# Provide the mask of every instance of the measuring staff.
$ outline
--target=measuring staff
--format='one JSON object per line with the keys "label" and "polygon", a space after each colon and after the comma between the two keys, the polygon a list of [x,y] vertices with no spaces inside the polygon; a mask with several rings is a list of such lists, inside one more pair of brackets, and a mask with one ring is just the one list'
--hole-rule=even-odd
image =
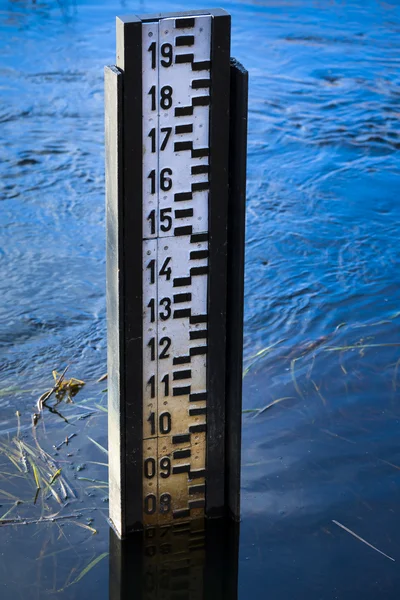
{"label": "measuring staff", "polygon": [[247,73],[240,64],[230,58],[230,17],[223,9],[163,15],[149,15],[117,19],[117,66],[106,68],[107,290],[109,408],[110,519],[120,537],[136,530],[206,517],[239,516],[244,240],[244,222],[247,116]]}

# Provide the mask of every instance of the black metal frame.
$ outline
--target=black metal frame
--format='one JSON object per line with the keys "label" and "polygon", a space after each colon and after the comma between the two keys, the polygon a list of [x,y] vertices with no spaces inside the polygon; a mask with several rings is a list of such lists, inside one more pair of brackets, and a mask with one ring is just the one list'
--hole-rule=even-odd
{"label": "black metal frame", "polygon": [[123,73],[123,200],[121,225],[123,230],[123,248],[121,252],[123,287],[123,311],[120,317],[120,325],[124,340],[124,387],[122,392],[125,404],[125,499],[126,533],[141,527],[142,515],[142,436],[143,429],[142,402],[142,230],[142,44],[142,28],[140,18],[130,18],[129,20],[117,19],[117,65]]}
{"label": "black metal frame", "polygon": [[236,520],[240,520],[240,485],[241,451],[242,398],[243,346],[244,266],[245,260],[245,228],[246,192],[247,136],[248,94],[248,73],[238,61],[231,59],[230,100],[229,186],[227,295],[226,396],[226,503],[229,515]]}

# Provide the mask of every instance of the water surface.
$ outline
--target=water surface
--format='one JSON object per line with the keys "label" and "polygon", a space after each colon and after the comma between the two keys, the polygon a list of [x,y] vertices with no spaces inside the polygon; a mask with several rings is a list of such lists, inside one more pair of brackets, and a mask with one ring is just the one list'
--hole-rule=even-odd
{"label": "water surface", "polygon": [[[400,144],[400,5],[392,0],[268,0],[220,3],[233,17],[232,52],[250,71],[246,271],[244,408],[244,412],[242,502],[238,598],[306,598],[310,600],[397,598],[400,580],[396,563],[400,560],[400,487],[399,402],[400,320],[398,263]],[[1,223],[0,334],[2,373],[0,395],[0,516],[20,517],[30,524],[0,526],[0,598],[85,598],[94,593],[98,599],[108,599],[107,473],[103,448],[107,445],[105,384],[95,382],[106,371],[103,103],[103,66],[115,62],[115,15],[200,8],[193,2],[121,2],[0,0],[0,173]],[[36,428],[38,443],[56,460],[73,492],[62,512],[71,519],[33,523],[41,517],[60,514],[60,504],[49,490],[33,505],[35,490],[32,465],[15,467],[4,448],[19,452],[16,436],[34,449],[30,420],[39,395],[52,385],[52,369],[60,371],[69,363],[70,375],[88,382],[71,405],[62,405],[67,424],[58,415],[47,413]],[[393,562],[336,525],[342,525],[397,561]],[[55,453],[55,447],[73,433],[78,434]]]}

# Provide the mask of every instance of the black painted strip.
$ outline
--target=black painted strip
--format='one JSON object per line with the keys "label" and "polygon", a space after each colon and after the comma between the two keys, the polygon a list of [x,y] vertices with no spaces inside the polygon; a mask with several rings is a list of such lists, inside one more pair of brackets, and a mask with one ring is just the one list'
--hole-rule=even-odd
{"label": "black painted strip", "polygon": [[190,537],[191,529],[190,523],[186,522],[184,523],[178,523],[173,525],[173,532],[178,531],[185,531],[190,534],[189,535]]}
{"label": "black painted strip", "polygon": [[192,297],[191,293],[181,293],[179,294],[174,294],[173,297],[173,302],[176,303],[188,302],[191,301]]}
{"label": "black painted strip", "polygon": [[180,192],[182,193],[178,193],[174,194],[174,201],[185,201],[192,200],[192,193],[190,192]]}
{"label": "black painted strip", "polygon": [[206,469],[200,469],[198,470],[190,471],[190,479],[194,479],[204,477],[206,476]]}
{"label": "black painted strip", "polygon": [[200,106],[209,106],[210,104],[210,96],[200,96],[198,97],[193,97],[192,100],[192,105],[193,107]]}
{"label": "black painted strip", "polygon": [[190,316],[190,321],[189,319],[190,324],[208,323],[208,315],[192,315],[194,316]]}
{"label": "black painted strip", "polygon": [[211,86],[211,79],[199,79],[195,80],[192,80],[192,84],[191,85],[192,89],[210,88]]}
{"label": "black painted strip", "polygon": [[191,316],[191,310],[190,308],[186,308],[184,309],[180,309],[174,310],[173,314],[173,318],[175,319],[182,318],[190,318]]}
{"label": "black painted strip", "polygon": [[185,443],[190,442],[190,434],[180,434],[172,436],[172,443],[175,444]]}
{"label": "black painted strip", "polygon": [[192,175],[203,174],[208,174],[209,172],[209,165],[197,165],[191,167],[191,173]]}
{"label": "black painted strip", "polygon": [[178,357],[174,357],[173,360],[173,365],[187,364],[191,362],[191,357],[189,356],[182,356]]}
{"label": "black painted strip", "polygon": [[176,55],[175,58],[175,64],[181,64],[188,63],[192,63],[192,70],[193,68],[194,54],[184,54],[180,55]]}
{"label": "black painted strip", "polygon": [[193,107],[191,106],[187,107],[176,107],[175,110],[175,115],[176,117],[187,116],[192,116],[193,114]]}
{"label": "black painted strip", "polygon": [[185,35],[181,36],[177,36],[175,39],[175,46],[179,47],[186,46],[193,46],[195,41],[195,39],[193,35]]}
{"label": "black painted strip", "polygon": [[201,499],[197,500],[192,500],[188,502],[190,509],[201,508],[203,508],[205,505],[205,499]]}
{"label": "black painted strip", "polygon": [[177,510],[173,511],[173,518],[183,518],[190,517],[190,509],[179,509],[181,510]]}
{"label": "black painted strip", "polygon": [[192,192],[194,192],[208,190],[210,186],[208,180],[207,182],[203,182],[193,183],[191,186]]}
{"label": "black painted strip", "polygon": [[198,149],[193,149],[192,152],[192,158],[200,158],[207,157],[210,155],[210,151],[209,148],[200,148]]}
{"label": "black painted strip", "polygon": [[208,250],[195,250],[190,252],[190,260],[199,260],[203,259],[208,258],[209,254]]}
{"label": "black painted strip", "polygon": [[175,126],[175,134],[177,135],[181,134],[192,133],[193,131],[193,125],[191,124],[188,124],[184,125],[179,125]]}
{"label": "black painted strip", "polygon": [[[197,529],[193,531],[190,531],[189,535],[191,544],[192,543],[194,543],[202,541],[204,542],[205,538],[205,528],[204,524],[202,529]],[[196,526],[200,528],[200,525]]]}
{"label": "black painted strip", "polygon": [[243,307],[246,189],[247,124],[248,102],[248,73],[239,62],[231,61],[230,116],[229,141],[229,164],[228,239],[227,301],[226,329],[226,388],[225,397],[226,415],[225,420],[226,442],[226,456],[225,460],[226,468],[225,490],[229,512],[235,520],[240,518],[240,492],[241,436],[243,351]]}
{"label": "black painted strip", "polygon": [[189,416],[193,416],[206,415],[207,413],[207,408],[205,407],[201,407],[199,408],[193,408],[189,409]]}
{"label": "black painted strip", "polygon": [[191,386],[189,385],[190,386],[174,387],[173,390],[173,395],[174,397],[186,395],[189,395],[191,390]]}
{"label": "black painted strip", "polygon": [[173,281],[173,287],[180,287],[184,286],[191,285],[191,277],[182,277],[178,278],[174,278]]}
{"label": "black painted strip", "polygon": [[195,19],[193,18],[178,18],[176,19],[175,20],[175,28],[180,29],[189,28],[193,28],[195,25]]}
{"label": "black painted strip", "polygon": [[204,275],[208,273],[208,266],[203,266],[201,267],[192,267],[190,270],[191,277],[192,276],[197,276]]}
{"label": "black painted strip", "polygon": [[175,218],[180,218],[193,217],[193,209],[191,208],[187,209],[179,209],[175,210],[174,215],[175,213]]}
{"label": "black painted strip", "polygon": [[204,242],[208,241],[208,233],[201,233],[197,234],[193,234],[191,237],[191,243],[195,243]]}
{"label": "black painted strip", "polygon": [[173,452],[173,457],[174,459],[178,459],[189,458],[191,455],[191,451],[190,449],[187,449],[183,450],[178,450]]}
{"label": "black painted strip", "polygon": [[191,433],[196,433],[205,432],[207,428],[206,424],[199,424],[197,425],[193,425],[189,427],[190,434]]}
{"label": "black painted strip", "polygon": [[[225,391],[226,373],[226,336],[227,242],[227,214],[229,199],[229,145],[230,129],[229,124],[230,64],[230,15],[223,14],[213,18],[211,53],[212,67],[212,101],[210,109],[210,139],[212,174],[210,181],[210,193],[208,228],[210,237],[210,269],[208,291],[209,321],[209,340],[208,359],[213,368],[207,370],[207,390],[212,400],[209,404],[207,418],[207,442],[206,446],[207,484],[206,513],[209,518],[218,517],[225,513],[227,504],[226,491],[226,482],[227,478],[225,452],[225,427],[220,425],[225,423],[226,395]],[[235,327],[235,323],[229,323],[230,327]]]}
{"label": "black painted strip", "polygon": [[177,380],[190,379],[191,377],[191,369],[187,369],[187,370],[173,372],[173,380]]}
{"label": "black painted strip", "polygon": [[191,235],[193,230],[192,226],[185,226],[181,227],[178,227],[174,228],[174,235],[176,236]]}
{"label": "black painted strip", "polygon": [[190,567],[182,567],[180,568],[174,568],[168,571],[169,574],[170,572],[171,577],[186,577],[190,575]]}
{"label": "black painted strip", "polygon": [[193,62],[192,65],[192,69],[193,71],[210,70],[211,66],[211,61],[200,61],[196,62]]}
{"label": "black painted strip", "polygon": [[184,464],[186,465],[179,465],[173,466],[172,472],[173,474],[190,473],[190,465],[188,464]]}
{"label": "black painted strip", "polygon": [[200,346],[198,347],[190,348],[190,356],[200,355],[204,355],[207,354],[208,350],[208,347],[206,346]]}
{"label": "black painted strip", "polygon": [[181,579],[171,583],[171,587],[168,589],[172,590],[168,593],[169,600],[190,600],[190,589],[191,583],[186,577],[185,579]]}
{"label": "black painted strip", "polygon": [[[188,533],[190,537],[191,530],[190,532],[190,523],[185,522],[183,523],[178,523],[173,525],[172,528],[173,534],[176,535],[184,533]],[[165,527],[169,528],[169,525]]]}
{"label": "black painted strip", "polygon": [[190,340],[205,339],[207,339],[208,335],[208,333],[207,329],[203,330],[199,330],[191,331],[189,332]]}
{"label": "black painted strip", "polygon": [[190,402],[206,401],[207,399],[207,392],[198,392],[196,393],[191,393],[189,399]]}
{"label": "black painted strip", "polygon": [[189,486],[188,491],[189,491],[189,495],[194,495],[198,493],[205,493],[206,486],[204,485],[206,484],[199,484],[197,485]]}
{"label": "black painted strip", "polygon": [[[190,543],[189,548],[189,552],[197,552],[200,550],[205,548],[205,544],[204,540],[194,540],[193,543]],[[169,600],[190,600],[190,597],[186,598],[175,598],[175,599],[171,597],[171,599]]]}
{"label": "black painted strip", "polygon": [[179,141],[174,143],[174,151],[177,152],[181,151],[192,150],[193,146],[193,142],[191,141]]}

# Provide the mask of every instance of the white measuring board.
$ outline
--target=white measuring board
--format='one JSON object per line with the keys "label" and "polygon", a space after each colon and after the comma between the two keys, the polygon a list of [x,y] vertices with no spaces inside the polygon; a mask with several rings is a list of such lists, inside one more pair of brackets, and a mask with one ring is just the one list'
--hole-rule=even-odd
{"label": "white measuring board", "polygon": [[208,216],[209,209],[210,101],[211,74],[210,67],[212,17],[207,15],[194,18],[163,18],[156,22],[142,23],[142,79],[143,201],[143,440],[143,520],[145,525],[155,525],[183,519],[200,517],[204,514],[205,494],[207,377]]}

